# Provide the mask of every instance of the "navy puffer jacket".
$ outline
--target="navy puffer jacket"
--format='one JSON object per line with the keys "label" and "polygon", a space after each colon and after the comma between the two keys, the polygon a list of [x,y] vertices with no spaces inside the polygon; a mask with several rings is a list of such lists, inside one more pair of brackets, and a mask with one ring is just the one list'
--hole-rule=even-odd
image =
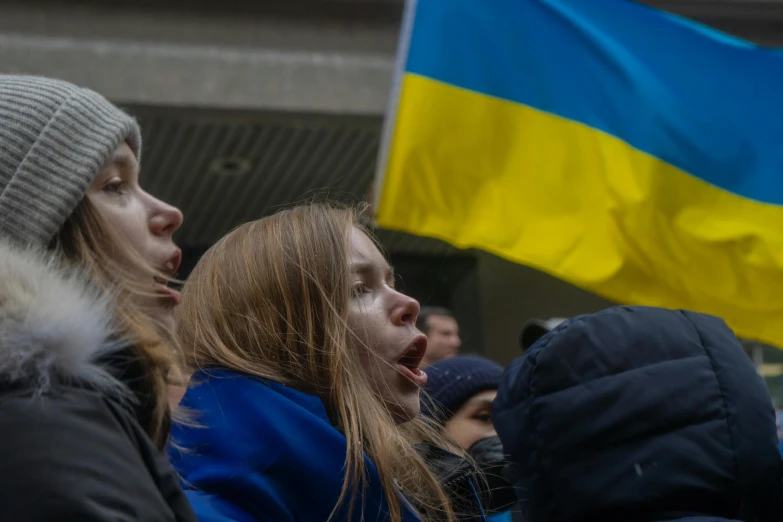
{"label": "navy puffer jacket", "polygon": [[767,389],[730,329],[718,318],[690,312],[637,307],[619,307],[568,321],[542,338],[525,355],[511,364],[504,374],[494,408],[494,422],[511,461],[527,522],[611,522],[680,521],[707,522],[733,520],[764,522],[783,521],[783,461],[777,448],[775,416]]}

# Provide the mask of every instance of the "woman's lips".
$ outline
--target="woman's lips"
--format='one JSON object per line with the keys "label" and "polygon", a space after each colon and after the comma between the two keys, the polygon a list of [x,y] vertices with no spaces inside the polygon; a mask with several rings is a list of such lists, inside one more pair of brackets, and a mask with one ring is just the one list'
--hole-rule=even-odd
{"label": "woman's lips", "polygon": [[397,369],[402,375],[415,384],[420,387],[424,386],[428,379],[427,373],[417,367],[413,368],[410,368],[400,363],[397,363]]}
{"label": "woman's lips", "polygon": [[158,283],[157,288],[157,292],[162,295],[168,300],[169,300],[174,307],[180,304],[182,300],[182,296],[180,292],[174,289],[162,284]]}

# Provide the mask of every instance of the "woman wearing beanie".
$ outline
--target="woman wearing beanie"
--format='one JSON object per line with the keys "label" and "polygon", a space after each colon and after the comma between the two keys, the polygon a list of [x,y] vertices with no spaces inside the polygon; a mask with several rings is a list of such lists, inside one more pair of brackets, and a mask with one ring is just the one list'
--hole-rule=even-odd
{"label": "woman wearing beanie", "polygon": [[0,75],[0,510],[3,520],[46,521],[192,521],[194,516],[162,452],[169,433],[168,382],[177,371],[172,312],[181,297],[165,285],[179,267],[180,254],[171,237],[182,221],[181,211],[148,195],[138,184],[140,135],[136,122],[95,92],[46,78]]}
{"label": "woman wearing beanie", "polygon": [[[489,515],[487,521],[502,522],[511,520],[510,506],[517,501],[512,487],[504,479],[502,473],[505,462],[503,449],[492,422],[492,404],[497,394],[498,385],[504,369],[490,360],[474,356],[458,356],[437,362],[427,369],[429,379],[424,388],[423,413],[442,424],[445,436],[470,455],[486,480],[487,492],[482,496],[484,506]],[[451,454],[427,447],[423,452],[431,467],[449,476],[448,482],[458,485],[457,474],[471,472],[467,463],[461,463]],[[464,494],[457,486],[451,494],[458,498]]]}

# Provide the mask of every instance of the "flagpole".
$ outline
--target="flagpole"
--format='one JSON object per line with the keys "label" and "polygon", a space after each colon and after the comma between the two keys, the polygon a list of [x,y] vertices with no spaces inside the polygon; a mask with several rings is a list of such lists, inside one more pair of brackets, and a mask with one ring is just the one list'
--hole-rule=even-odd
{"label": "flagpole", "polygon": [[374,181],[374,192],[371,204],[373,226],[377,226],[377,211],[387,168],[390,150],[392,143],[403,77],[405,70],[418,0],[405,0],[401,30],[397,48],[397,53],[391,90],[386,113],[384,119]]}

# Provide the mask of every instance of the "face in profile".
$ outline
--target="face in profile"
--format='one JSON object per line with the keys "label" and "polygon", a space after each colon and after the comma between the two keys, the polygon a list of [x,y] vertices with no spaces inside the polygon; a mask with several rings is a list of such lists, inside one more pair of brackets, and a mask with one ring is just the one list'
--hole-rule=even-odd
{"label": "face in profile", "polygon": [[445,424],[445,429],[450,438],[462,448],[467,449],[480,440],[491,437],[497,436],[492,420],[492,402],[497,395],[497,390],[488,390],[476,394],[463,404]]}
{"label": "face in profile", "polygon": [[[181,262],[181,252],[173,242],[172,235],[182,225],[183,217],[180,210],[157,199],[143,190],[139,184],[139,167],[137,159],[129,146],[123,143],[115,150],[107,164],[93,181],[87,192],[87,196],[100,214],[121,236],[152,268],[169,277],[175,276]],[[162,316],[173,325],[173,309],[181,300],[179,293],[167,287],[164,281],[149,277],[150,290],[160,294],[159,304]],[[147,272],[139,268],[141,277],[148,277]]]}
{"label": "face in profile", "polygon": [[398,422],[406,422],[418,415],[420,387],[426,383],[427,375],[419,368],[427,349],[427,339],[415,326],[420,307],[417,301],[397,291],[394,286],[394,275],[390,266],[368,236],[354,227],[349,234],[348,255],[350,273],[351,293],[348,309],[349,341],[352,348],[358,351],[362,367],[377,392]]}

